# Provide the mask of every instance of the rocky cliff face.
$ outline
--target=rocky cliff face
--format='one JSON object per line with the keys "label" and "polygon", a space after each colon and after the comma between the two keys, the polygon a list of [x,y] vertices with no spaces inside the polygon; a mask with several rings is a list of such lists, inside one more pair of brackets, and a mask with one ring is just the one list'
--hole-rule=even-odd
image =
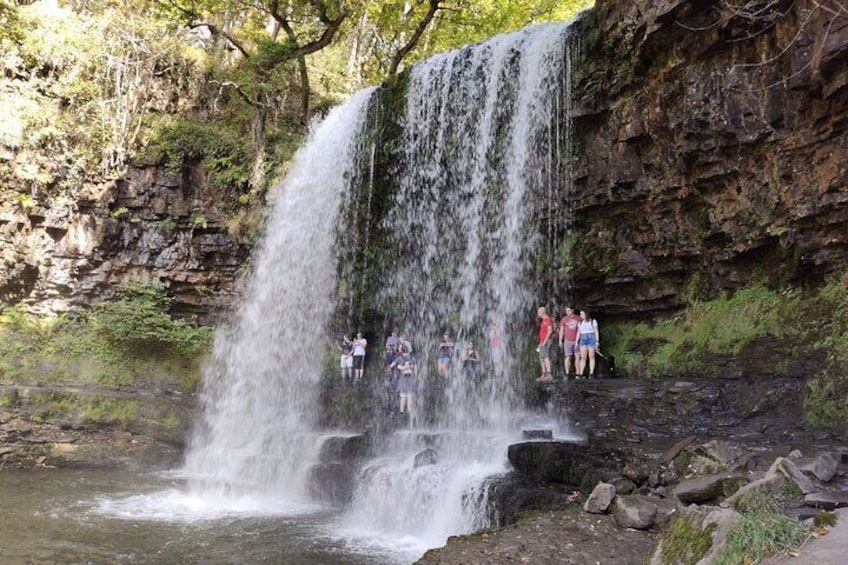
{"label": "rocky cliff face", "polygon": [[236,273],[249,254],[249,245],[236,243],[229,235],[215,206],[223,199],[196,169],[186,169],[183,175],[171,175],[154,166],[135,166],[121,178],[96,187],[80,188],[76,197],[37,197],[23,201],[0,201],[0,244],[3,250],[3,262],[0,266],[0,301],[5,304],[23,302],[40,312],[63,312],[98,299],[107,299],[119,292],[123,282],[161,282],[174,299],[173,309],[176,314],[195,317],[202,322],[210,322],[214,313],[229,302],[235,290]]}
{"label": "rocky cliff face", "polygon": [[574,214],[574,298],[611,314],[655,313],[676,309],[690,296],[705,297],[755,281],[777,284],[815,282],[847,265],[848,241],[845,235],[848,205],[848,13],[835,2],[778,2],[777,13],[756,15],[728,8],[734,2],[600,0],[594,12],[580,22],[581,58],[575,62],[573,124],[577,165],[573,180]]}
{"label": "rocky cliff face", "polygon": [[[836,1],[777,1],[777,11],[748,14],[729,8],[733,2],[599,0],[597,7],[578,23],[579,55],[574,62],[571,152],[575,161],[571,181],[573,221],[561,223],[553,239],[563,246],[555,255],[570,258],[573,299],[611,315],[640,313],[647,316],[675,310],[693,296],[707,297],[757,280],[774,284],[816,282],[848,265],[848,239],[844,235],[848,206],[848,15]],[[119,180],[65,197],[0,202],[0,301],[7,304],[23,301],[40,311],[62,311],[112,295],[124,280],[162,281],[175,299],[174,310],[206,321],[233,296],[237,271],[249,254],[249,246],[232,240],[214,208],[221,196],[193,169],[174,177],[154,167],[138,166]],[[18,167],[21,156],[0,156],[0,161]],[[562,280],[549,286],[560,295]]]}

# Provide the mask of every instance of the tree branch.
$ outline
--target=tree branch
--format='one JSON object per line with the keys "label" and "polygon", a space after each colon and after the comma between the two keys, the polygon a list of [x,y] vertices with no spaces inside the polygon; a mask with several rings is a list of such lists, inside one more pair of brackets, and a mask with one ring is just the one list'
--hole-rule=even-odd
{"label": "tree branch", "polygon": [[423,18],[419,23],[415,31],[405,45],[398,50],[392,58],[388,74],[388,78],[392,78],[396,75],[402,59],[410,52],[414,49],[426,29],[434,17],[436,13],[440,8],[440,4],[442,0],[429,0],[429,7],[427,12]]}
{"label": "tree branch", "polygon": [[264,108],[268,106],[257,100],[251,99],[249,95],[246,93],[241,85],[232,81],[211,81],[215,84],[217,84],[222,87],[229,87],[233,88],[246,103],[255,108]]}
{"label": "tree branch", "polygon": [[214,24],[201,22],[199,23],[191,23],[187,26],[191,29],[206,27],[214,36],[223,37],[231,44],[246,58],[250,56],[249,52],[243,47],[241,43],[228,33]]}

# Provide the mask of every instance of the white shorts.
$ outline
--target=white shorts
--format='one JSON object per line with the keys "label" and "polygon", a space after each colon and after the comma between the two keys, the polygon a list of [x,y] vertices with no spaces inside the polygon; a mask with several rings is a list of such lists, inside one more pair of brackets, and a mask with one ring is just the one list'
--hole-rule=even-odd
{"label": "white shorts", "polygon": [[412,394],[414,393],[400,393],[400,398],[403,399],[412,399],[414,395]]}
{"label": "white shorts", "polygon": [[353,366],[353,359],[352,355],[346,355],[342,354],[341,356],[340,363],[340,367],[343,368],[352,368]]}

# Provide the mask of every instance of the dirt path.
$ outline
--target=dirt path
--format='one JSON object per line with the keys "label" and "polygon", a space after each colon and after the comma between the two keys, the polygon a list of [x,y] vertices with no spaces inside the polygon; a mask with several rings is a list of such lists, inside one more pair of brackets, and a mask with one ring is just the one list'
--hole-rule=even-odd
{"label": "dirt path", "polygon": [[642,565],[656,538],[656,533],[631,530],[624,530],[615,525],[610,516],[586,514],[577,505],[562,511],[539,513],[506,527],[464,536],[451,537],[446,547],[430,550],[418,561],[417,565],[501,565],[521,563],[530,563],[534,565]]}

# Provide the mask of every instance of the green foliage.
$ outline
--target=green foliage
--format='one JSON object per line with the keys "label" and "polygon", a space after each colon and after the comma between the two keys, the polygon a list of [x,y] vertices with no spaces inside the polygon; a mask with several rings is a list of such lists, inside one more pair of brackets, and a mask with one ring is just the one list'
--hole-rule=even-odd
{"label": "green foliage", "polygon": [[135,400],[96,397],[85,401],[82,408],[81,422],[86,423],[91,423],[99,425],[118,425],[126,430],[130,425],[140,419],[141,413],[139,402]]}
{"label": "green foliage", "polygon": [[772,495],[758,494],[749,498],[748,505],[742,509],[741,517],[731,527],[728,533],[726,545],[715,561],[716,565],[740,565],[746,563],[758,563],[767,556],[796,549],[808,535],[807,529],[795,518],[782,514],[787,499],[792,493],[783,489]]}
{"label": "green foliage", "polygon": [[136,285],[127,289],[127,296],[117,301],[96,303],[85,315],[44,319],[28,315],[22,307],[7,308],[0,315],[0,382],[35,384],[88,383],[100,386],[115,387],[156,382],[181,390],[193,390],[199,384],[201,359],[211,345],[212,329],[169,317],[167,310],[169,301],[161,287]]}
{"label": "green foliage", "polygon": [[760,286],[740,290],[731,297],[691,303],[684,314],[653,325],[629,322],[610,324],[605,330],[605,346],[621,360],[621,366],[627,371],[655,375],[669,374],[683,370],[708,374],[717,368],[708,360],[717,354],[738,354],[745,345],[757,338],[768,335],[778,336],[784,327],[781,316],[789,317],[787,312],[779,307],[786,298],[779,293]]}
{"label": "green foliage", "polygon": [[117,301],[96,303],[92,308],[88,318],[89,324],[97,336],[109,343],[131,351],[156,351],[164,348],[183,356],[195,355],[210,343],[211,329],[171,318],[167,311],[170,301],[160,285],[133,285],[128,288],[128,297]]}
{"label": "green foliage", "polygon": [[816,528],[827,527],[831,527],[835,526],[838,520],[838,515],[833,512],[823,512],[816,515],[813,520],[813,526]]}
{"label": "green foliage", "polygon": [[830,374],[826,374],[808,381],[804,401],[805,412],[808,423],[816,428],[827,430],[841,437],[848,437],[848,375],[834,371]]}
{"label": "green foliage", "polygon": [[809,340],[817,347],[827,351],[830,366],[824,374],[808,381],[804,405],[807,421],[815,427],[827,430],[842,437],[848,437],[848,353],[848,274],[830,281],[813,300],[809,312],[800,316],[806,320],[815,320],[815,324],[806,323],[801,326],[806,333],[805,338]]}
{"label": "green foliage", "polygon": [[216,125],[183,118],[176,118],[169,122],[161,124],[158,134],[152,137],[149,149],[163,161],[167,169],[173,173],[179,172],[185,164],[201,162],[209,173],[211,181],[222,186],[233,186],[240,189],[246,187],[250,178],[252,163],[251,148],[237,132],[232,130],[224,130]]}
{"label": "green foliage", "polygon": [[715,528],[715,524],[711,524],[704,530],[693,526],[685,516],[678,515],[664,531],[662,537],[662,546],[661,559],[663,565],[693,565],[703,558],[712,546],[712,533]]}
{"label": "green foliage", "polygon": [[177,227],[177,221],[171,217],[167,217],[157,223],[158,227],[162,230],[169,233],[174,231]]}
{"label": "green foliage", "polygon": [[111,211],[109,215],[112,219],[119,219],[127,215],[129,212],[128,208],[124,207],[120,207]]}
{"label": "green foliage", "polygon": [[30,165],[38,162],[40,169],[23,166],[10,170],[6,182],[15,182],[27,187],[53,188],[53,183],[69,189],[91,177],[119,169],[137,148],[148,111],[157,114],[178,109],[168,106],[169,102],[191,97],[191,81],[198,76],[192,51],[185,41],[185,34],[177,33],[146,16],[146,3],[102,3],[97,11],[73,10],[44,2],[13,8],[4,0],[0,14],[5,32],[0,35],[0,47],[4,52],[2,67],[5,76],[14,79],[14,87],[0,89],[0,101],[10,118],[0,123],[0,137],[5,143],[32,154]]}
{"label": "green foliage", "polygon": [[16,43],[21,41],[24,37],[25,31],[17,6],[10,0],[0,0],[0,42],[7,41]]}

